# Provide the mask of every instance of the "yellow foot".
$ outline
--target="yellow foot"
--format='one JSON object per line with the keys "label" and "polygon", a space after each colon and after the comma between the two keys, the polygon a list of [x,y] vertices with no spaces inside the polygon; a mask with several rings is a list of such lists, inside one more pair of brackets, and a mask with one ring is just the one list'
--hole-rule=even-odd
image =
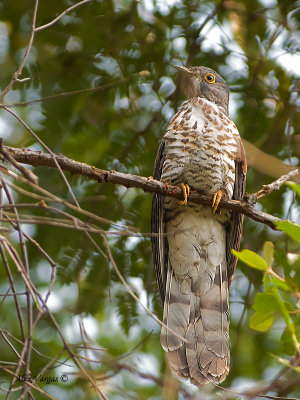
{"label": "yellow foot", "polygon": [[190,187],[186,184],[181,183],[181,186],[180,184],[183,193],[184,199],[183,201],[178,200],[178,203],[181,205],[187,205],[187,199],[190,193]]}
{"label": "yellow foot", "polygon": [[213,198],[213,199],[212,203],[213,213],[215,213],[219,205],[221,199],[223,195],[223,192],[220,190],[218,190],[214,193]]}

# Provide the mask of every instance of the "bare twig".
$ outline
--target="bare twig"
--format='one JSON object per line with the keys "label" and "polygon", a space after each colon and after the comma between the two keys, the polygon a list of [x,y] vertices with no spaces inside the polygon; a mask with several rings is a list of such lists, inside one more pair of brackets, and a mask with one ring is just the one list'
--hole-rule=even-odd
{"label": "bare twig", "polygon": [[279,190],[282,185],[287,181],[299,174],[299,171],[296,169],[284,175],[279,178],[270,184],[266,185],[263,185],[263,186],[260,190],[253,194],[257,199],[259,199],[270,194],[274,191]]}
{"label": "bare twig", "polygon": [[149,310],[134,293],[122,275],[114,259],[109,245],[105,236],[103,234],[102,236],[108,255],[108,257],[114,269],[120,280],[132,298],[139,304],[140,304],[143,309],[158,323],[183,341],[187,343],[189,341],[183,337],[169,327],[165,325],[162,321],[160,321],[158,317]]}
{"label": "bare twig", "polygon": [[64,16],[76,8],[84,4],[91,2],[93,0],[83,0],[66,9],[52,21],[39,27],[35,28],[35,32],[37,32],[48,28],[53,25],[57,22]]}
{"label": "bare twig", "polygon": [[[48,208],[48,210],[53,211],[62,215],[66,216],[72,220],[74,220],[74,216],[56,208],[48,206],[47,205],[48,202],[56,202],[65,206],[70,209],[88,217],[96,221],[101,222],[113,226],[118,229],[124,229],[129,230],[126,226],[116,223],[111,220],[104,218],[85,210],[67,201],[56,196],[44,189],[26,180],[22,177],[9,170],[8,170],[0,165],[0,171],[3,173],[24,183],[24,182],[29,184],[33,190],[36,190],[44,195],[48,196],[47,201],[41,196],[39,203],[22,203],[14,204],[15,207],[31,207]],[[27,195],[32,193],[23,190],[19,190],[18,186],[7,182],[7,184],[15,189],[15,190]],[[0,211],[4,208],[11,208],[11,205],[4,204],[0,206]],[[37,198],[36,194],[34,197],[32,198]]]}
{"label": "bare twig", "polygon": [[35,0],[35,3],[33,13],[32,26],[31,33],[27,47],[23,58],[18,68],[13,77],[8,85],[2,92],[0,95],[0,103],[2,102],[4,97],[11,89],[15,83],[15,82],[19,80],[19,76],[20,76],[22,72],[29,55],[33,42],[35,33],[36,23],[37,12],[38,8],[39,0]]}
{"label": "bare twig", "polygon": [[[43,390],[33,383],[28,380],[24,380],[24,384],[29,386],[30,388],[34,389],[40,393],[46,398],[52,400],[56,400],[58,399],[52,396],[48,393]],[[18,378],[18,375],[6,368],[0,365],[0,370],[1,370],[12,376],[16,379]],[[3,388],[0,389],[3,390]],[[20,400],[20,397],[19,398]]]}
{"label": "bare twig", "polygon": [[[0,236],[3,244],[6,248],[14,261],[26,284],[31,293],[33,298],[37,297],[42,305],[42,308],[46,311],[52,322],[63,343],[64,347],[68,352],[76,366],[82,373],[90,382],[94,389],[97,396],[97,398],[107,400],[107,397],[103,394],[91,375],[89,373],[81,364],[78,360],[76,354],[74,354],[65,338],[59,325],[52,313],[45,302],[45,301],[33,283],[26,274],[16,253],[12,247],[6,239]],[[18,367],[14,375],[13,382],[14,382],[19,373],[20,367],[20,361]],[[26,350],[25,342],[21,355],[20,360],[23,360]],[[40,307],[36,300],[36,304],[40,310]]]}
{"label": "bare twig", "polygon": [[[41,247],[39,243],[38,243],[27,234],[24,232],[22,232],[23,236],[32,243],[36,246],[36,247],[43,255],[47,260],[51,266],[52,270],[49,286],[48,290],[45,296],[44,302],[47,303],[49,297],[53,288],[53,287],[55,280],[56,275],[57,265],[52,259],[46,251]],[[23,221],[18,217],[18,221],[11,221],[13,220],[6,215],[6,219],[11,223],[15,230],[20,232],[21,228],[20,223]],[[42,315],[43,315],[43,311],[41,308],[40,310],[32,323],[32,330],[34,329]],[[17,222],[17,224],[14,223]]]}
{"label": "bare twig", "polygon": [[9,339],[7,337],[5,334],[5,333],[1,328],[0,333],[1,335],[5,341],[15,354],[20,360],[21,355],[20,357],[20,355]]}
{"label": "bare twig", "polygon": [[[180,199],[182,198],[182,190],[177,187],[168,185],[165,183],[155,180],[151,177],[149,178],[112,171],[102,170],[80,162],[75,161],[60,154],[55,156],[55,160],[51,155],[24,149],[19,149],[6,146],[7,149],[18,162],[26,163],[35,166],[43,166],[56,167],[57,162],[62,170],[69,171],[72,175],[77,174],[95,180],[101,183],[106,183],[119,184],[128,188],[133,187],[142,189],[147,192],[158,193],[162,195],[166,195]],[[255,209],[251,201],[242,201],[221,199],[220,207],[242,213],[256,221],[267,225],[276,231],[276,222],[281,220],[271,215]],[[189,201],[199,204],[211,205],[212,200],[211,196],[192,191],[189,196]]]}
{"label": "bare twig", "polygon": [[113,82],[100,86],[82,89],[75,90],[67,92],[50,95],[45,97],[27,101],[10,104],[0,104],[0,108],[5,108],[23,107],[37,103],[50,101],[59,99],[63,99],[67,97],[70,97],[87,93],[96,92],[108,91],[108,90],[116,87],[127,82],[136,77],[140,77],[145,75],[145,71],[141,71],[132,75],[124,78],[117,81]]}
{"label": "bare twig", "polygon": [[79,205],[75,196],[60,166],[56,160],[56,156],[51,150],[34,132],[25,121],[16,114],[16,113],[4,106],[3,107],[4,109],[16,118],[31,135],[49,152],[57,168],[61,175],[63,180],[68,188],[69,192],[73,199],[75,203],[79,206]]}
{"label": "bare twig", "polygon": [[18,298],[15,288],[13,276],[10,269],[9,264],[4,251],[2,244],[0,244],[0,254],[9,281],[12,293],[14,297],[14,299],[16,310],[17,315],[19,322],[20,328],[20,332],[22,340],[25,340],[25,335],[24,326],[21,309]]}
{"label": "bare twig", "polygon": [[[28,258],[27,247],[24,239],[23,230],[22,230],[17,208],[14,206],[15,202],[3,178],[1,176],[1,184],[5,192],[7,198],[9,202],[13,207],[13,211],[15,216],[16,222],[16,226],[19,233],[19,238],[22,257],[24,268],[30,281],[30,275]],[[26,290],[27,306],[27,333],[24,348],[26,348],[25,359],[25,373],[27,376],[30,372],[30,366],[32,343],[32,331],[33,329],[32,324],[33,314],[31,294],[27,286]],[[23,391],[22,396],[31,388],[23,384]],[[21,356],[20,359],[21,362]]]}

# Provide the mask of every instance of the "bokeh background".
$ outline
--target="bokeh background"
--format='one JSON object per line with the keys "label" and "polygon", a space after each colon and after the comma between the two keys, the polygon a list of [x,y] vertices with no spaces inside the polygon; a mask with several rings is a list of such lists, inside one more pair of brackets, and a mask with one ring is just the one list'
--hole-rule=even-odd
{"label": "bokeh background", "polygon": [[[168,122],[184,98],[176,86],[176,65],[206,65],[218,71],[228,83],[231,91],[230,114],[244,140],[248,159],[247,192],[251,193],[299,165],[300,148],[299,113],[300,31],[300,5],[298,1],[282,0],[158,1],[92,0],[61,16],[56,23],[35,32],[29,55],[20,78],[1,101],[31,128],[40,141],[12,114],[0,107],[0,135],[5,145],[45,152],[44,142],[52,151],[100,168],[151,177],[158,145]],[[263,274],[240,262],[231,288],[231,371],[222,388],[208,386],[202,389],[171,379],[159,341],[160,327],[128,292],[115,272],[108,249],[122,275],[143,304],[161,318],[161,307],[151,258],[150,229],[151,195],[137,189],[95,182],[66,173],[69,189],[59,170],[43,167],[30,167],[39,178],[39,186],[74,205],[74,195],[82,208],[107,220],[101,222],[57,202],[49,202],[53,210],[30,206],[38,203],[42,194],[27,184],[3,175],[14,203],[26,205],[17,209],[26,236],[22,245],[16,224],[9,223],[8,218],[14,218],[13,210],[1,210],[2,233],[24,262],[24,245],[27,250],[30,279],[44,298],[53,282],[48,302],[49,311],[44,311],[34,326],[30,321],[39,312],[35,300],[29,301],[24,281],[13,259],[1,241],[0,281],[1,347],[0,364],[1,374],[0,398],[46,399],[46,393],[57,399],[95,399],[97,391],[90,382],[92,378],[103,395],[110,399],[256,399],[263,395],[300,398],[300,374],[283,364],[297,358],[283,318],[277,314],[271,328],[264,332],[258,332],[249,326],[257,293],[263,290]],[[24,56],[30,37],[35,0],[1,0],[0,5],[0,90],[8,85]],[[274,268],[279,275],[292,278],[299,290],[299,245],[282,233],[246,218],[241,248],[261,253],[265,241],[273,242],[275,250]],[[292,187],[286,186],[264,198],[256,207],[270,214],[299,223],[299,199]],[[47,24],[77,2],[68,0],[39,1],[36,22],[37,27]],[[35,382],[45,393],[33,389],[26,393],[20,379],[11,388],[12,372],[19,376],[25,373],[25,363],[32,376],[55,377],[68,376],[68,382]],[[58,211],[64,211],[96,226],[99,232],[88,235],[83,230],[58,225],[65,218]],[[297,294],[287,292],[281,296],[293,306],[291,316],[297,335],[300,326]],[[3,190],[2,200],[6,205],[9,201]],[[34,199],[20,189],[38,195]],[[32,342],[26,342],[29,330]],[[27,361],[22,363],[22,349]],[[13,296],[12,281],[17,294]],[[57,322],[55,326],[49,312]]]}

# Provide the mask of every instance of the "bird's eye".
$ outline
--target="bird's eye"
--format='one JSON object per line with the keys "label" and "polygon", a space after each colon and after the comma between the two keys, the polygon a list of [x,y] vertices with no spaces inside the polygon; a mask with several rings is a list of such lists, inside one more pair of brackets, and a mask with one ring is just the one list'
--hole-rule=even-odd
{"label": "bird's eye", "polygon": [[205,81],[211,84],[214,83],[215,83],[215,75],[211,73],[207,73],[204,77]]}

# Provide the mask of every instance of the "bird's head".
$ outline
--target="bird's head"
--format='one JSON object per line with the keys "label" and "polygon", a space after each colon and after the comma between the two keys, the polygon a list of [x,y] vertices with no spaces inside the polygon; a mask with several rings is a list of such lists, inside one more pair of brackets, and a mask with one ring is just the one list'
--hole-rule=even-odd
{"label": "bird's head", "polygon": [[183,66],[174,66],[179,71],[180,75],[179,85],[188,99],[199,96],[204,98],[224,108],[228,115],[229,89],[223,78],[213,70],[207,67],[203,66],[190,67],[190,68]]}

